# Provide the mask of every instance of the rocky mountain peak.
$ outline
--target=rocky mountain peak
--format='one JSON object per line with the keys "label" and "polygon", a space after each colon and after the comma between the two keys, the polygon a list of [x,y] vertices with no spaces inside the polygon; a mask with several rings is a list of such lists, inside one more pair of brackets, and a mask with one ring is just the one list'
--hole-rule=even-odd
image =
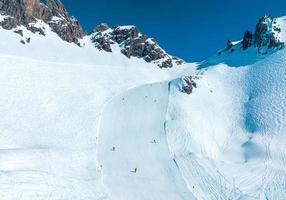
{"label": "rocky mountain peak", "polygon": [[121,52],[128,58],[132,57],[143,58],[147,62],[152,62],[156,63],[159,67],[164,68],[168,68],[173,67],[174,64],[181,65],[184,61],[175,57],[168,55],[156,42],[153,38],[150,38],[146,35],[140,32],[136,26],[115,26],[111,28],[106,24],[104,23],[95,27],[91,36],[93,42],[96,48],[103,50],[107,52],[112,52],[112,46],[117,45],[121,48]]}
{"label": "rocky mountain peak", "polygon": [[280,28],[278,23],[277,22],[273,17],[268,15],[269,16],[265,16],[260,19],[256,26],[255,35],[254,33],[255,38],[254,42],[254,46],[260,49],[263,48],[279,48],[282,46],[284,46],[284,44],[279,38],[279,33],[281,32],[281,28]]}
{"label": "rocky mountain peak", "polygon": [[[3,17],[0,22],[1,27],[8,30],[13,30],[13,32],[19,34],[24,39],[19,42],[25,44],[25,40],[30,43],[31,38],[25,38],[21,26],[26,27],[29,31],[43,35],[46,35],[46,31],[45,27],[40,26],[37,22],[41,20],[50,27],[51,31],[55,32],[59,37],[65,41],[75,43],[79,45],[79,39],[86,35],[85,34],[79,22],[75,18],[71,17],[60,0],[46,0],[44,4],[39,0],[0,0],[0,13]],[[165,52],[158,44],[155,40],[140,32],[136,26],[117,26],[109,27],[106,23],[102,23],[94,28],[93,32],[90,37],[97,49],[109,52],[114,51],[114,45],[120,48],[122,54],[129,58],[134,57],[142,59],[149,63],[154,63],[163,68],[169,68],[184,63],[183,60],[172,56]]]}
{"label": "rocky mountain peak", "polygon": [[248,30],[244,32],[243,40],[235,45],[232,45],[232,42],[230,41],[227,42],[227,46],[224,50],[219,52],[219,56],[220,55],[224,52],[228,52],[232,53],[236,51],[238,49],[246,50],[251,47],[256,48],[260,54],[266,54],[269,50],[274,49],[278,49],[278,50],[284,47],[284,42],[281,36],[281,32],[286,30],[282,30],[281,28],[281,24],[276,19],[269,15],[263,16],[265,17],[260,18],[256,26],[255,31],[254,33]]}
{"label": "rocky mountain peak", "polygon": [[249,31],[246,31],[243,40],[243,48],[244,50],[251,46],[253,46],[258,49],[258,51],[263,53],[264,52],[268,49],[273,48],[277,48],[279,49],[284,47],[284,42],[281,40],[280,35],[281,30],[280,25],[281,24],[278,24],[276,19],[269,15],[267,15],[261,18],[260,18],[256,26],[256,28],[254,34]]}
{"label": "rocky mountain peak", "polygon": [[0,0],[0,13],[9,17],[5,18],[0,24],[4,29],[12,29],[18,26],[23,25],[29,30],[35,33],[37,32],[43,35],[46,33],[43,29],[31,25],[31,23],[34,23],[38,20],[42,20],[50,26],[52,31],[53,31],[59,35],[59,37],[68,42],[73,42],[78,43],[78,39],[83,37],[85,34],[79,22],[75,19],[69,15],[61,1],[57,0],[47,0],[45,4],[42,3],[38,0]]}

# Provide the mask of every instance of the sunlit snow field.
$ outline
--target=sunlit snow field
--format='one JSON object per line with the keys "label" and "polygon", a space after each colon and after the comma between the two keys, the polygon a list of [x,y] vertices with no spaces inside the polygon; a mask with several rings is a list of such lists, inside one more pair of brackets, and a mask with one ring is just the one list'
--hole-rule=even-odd
{"label": "sunlit snow field", "polygon": [[[20,38],[10,31],[0,29],[0,114],[0,200],[101,200],[105,199],[134,200],[246,199],[268,199],[283,200],[286,196],[286,140],[285,136],[286,116],[286,86],[285,49],[263,57],[256,57],[251,49],[247,57],[241,64],[241,53],[230,55],[232,62],[223,63],[215,57],[209,62],[207,67],[196,70],[198,64],[194,63],[168,69],[161,69],[140,59],[128,59],[117,49],[111,54],[95,49],[88,36],[81,40],[82,47],[62,41],[46,27],[47,33],[46,37],[24,31],[24,35],[31,38],[31,43],[24,45],[19,42]],[[189,75],[197,75],[197,87],[190,96],[179,91],[177,79]],[[47,26],[39,22],[39,26]]]}

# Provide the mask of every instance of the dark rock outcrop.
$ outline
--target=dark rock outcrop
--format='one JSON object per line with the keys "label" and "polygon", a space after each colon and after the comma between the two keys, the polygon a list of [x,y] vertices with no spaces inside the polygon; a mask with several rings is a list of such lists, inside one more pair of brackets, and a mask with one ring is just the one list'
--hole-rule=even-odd
{"label": "dark rock outcrop", "polygon": [[183,91],[181,91],[187,94],[191,94],[193,92],[193,88],[197,88],[197,85],[195,81],[194,81],[192,76],[187,76],[183,78],[183,84],[184,84],[182,88]]}
{"label": "dark rock outcrop", "polygon": [[140,32],[137,27],[133,26],[116,26],[111,28],[106,24],[101,24],[93,29],[93,33],[91,38],[94,43],[96,48],[103,50],[107,52],[112,52],[112,45],[115,44],[119,45],[121,47],[121,51],[125,56],[129,58],[133,57],[142,58],[147,62],[153,62],[158,61],[158,66],[162,68],[168,68],[173,67],[174,63],[178,65],[182,64],[185,62],[178,58],[173,57],[169,55],[157,44],[155,40],[141,33]]}
{"label": "dark rock outcrop", "polygon": [[10,17],[6,17],[3,21],[0,22],[0,26],[5,29],[8,30],[10,30],[16,27],[18,26],[16,25],[19,25],[18,21],[14,18]]}
{"label": "dark rock outcrop", "polygon": [[18,34],[23,37],[23,30],[18,29],[20,30],[15,30],[14,33]]}
{"label": "dark rock outcrop", "polygon": [[279,36],[281,29],[279,23],[277,23],[276,19],[275,19],[270,16],[264,16],[258,21],[254,34],[248,30],[245,31],[242,41],[236,44],[234,44],[229,40],[228,40],[226,48],[218,52],[218,55],[222,55],[224,53],[232,53],[237,49],[242,48],[242,50],[246,50],[252,47],[256,48],[260,54],[265,54],[267,53],[269,49],[278,49],[278,50],[284,47],[284,42],[280,41]]}
{"label": "dark rock outcrop", "polygon": [[233,53],[234,52],[234,48],[233,50],[234,45],[232,41],[231,40],[227,40],[226,47],[222,50],[218,51],[218,55],[222,55],[223,53],[228,52]]}
{"label": "dark rock outcrop", "polygon": [[244,34],[243,40],[242,43],[242,49],[245,50],[249,48],[251,45],[252,47],[253,39],[253,35],[250,31],[246,30]]}
{"label": "dark rock outcrop", "polygon": [[190,75],[188,76],[184,76],[179,78],[173,79],[175,80],[170,81],[169,86],[169,90],[171,90],[175,89],[183,93],[190,95],[192,92],[193,94],[194,89],[197,88],[197,84],[195,80],[197,80],[201,79],[201,76],[197,75]]}
{"label": "dark rock outcrop", "polygon": [[114,44],[114,42],[109,39],[106,34],[105,32],[105,34],[101,32],[97,32],[96,34],[92,36],[92,40],[95,44],[96,48],[100,49],[98,50],[103,50],[107,52],[112,52],[111,45],[112,44]]}
{"label": "dark rock outcrop", "polygon": [[227,43],[226,49],[228,50],[232,48],[233,46],[233,44],[231,40],[228,40]]}
{"label": "dark rock outcrop", "polygon": [[[46,32],[45,26],[41,26],[35,24],[40,20],[49,25],[51,30],[57,34],[62,40],[69,42],[73,42],[79,45],[78,39],[82,38],[85,34],[79,22],[74,18],[70,16],[60,0],[48,0],[44,3],[41,3],[40,0],[0,0],[0,14],[5,15],[4,19],[0,23],[1,27],[8,30],[15,29],[14,32],[24,37],[23,33],[18,30],[17,26],[25,26],[29,31],[45,36]],[[117,44],[121,49],[121,53],[129,58],[134,57],[141,58],[148,62],[155,62],[160,68],[168,68],[173,67],[174,64],[179,65],[184,63],[183,60],[169,55],[157,44],[155,40],[141,33],[136,26],[117,26],[110,28],[107,24],[103,23],[95,27],[91,36],[96,48],[108,52],[112,52],[112,45]]]}
{"label": "dark rock outcrop", "polygon": [[43,15],[44,21],[45,21],[49,24],[53,31],[57,33],[62,39],[68,42],[72,42],[77,43],[79,38],[82,38],[85,34],[80,24],[74,17],[70,17],[63,4],[58,0],[47,0],[46,5],[45,13]]}
{"label": "dark rock outcrop", "polygon": [[160,68],[169,68],[173,66],[172,63],[172,59],[170,58],[166,60],[165,60],[160,64],[159,65]]}
{"label": "dark rock outcrop", "polygon": [[93,32],[101,32],[105,31],[109,29],[108,25],[105,23],[101,23],[100,25],[96,26],[93,30]]}
{"label": "dark rock outcrop", "polygon": [[277,36],[281,29],[278,27],[277,26],[274,18],[270,16],[263,16],[259,21],[256,26],[256,29],[254,37],[255,37],[254,42],[254,46],[259,49],[264,48],[282,48],[284,45],[284,43],[279,40]]}
{"label": "dark rock outcrop", "polygon": [[73,42],[78,43],[78,39],[83,37],[85,34],[82,28],[77,20],[69,15],[64,6],[59,0],[47,0],[45,4],[42,3],[38,0],[0,0],[0,13],[9,17],[5,18],[0,24],[4,29],[12,29],[18,26],[22,25],[34,33],[38,32],[42,35],[45,35],[44,30],[39,28],[32,25],[38,21],[36,20],[42,20],[50,26],[52,31],[56,32],[59,36],[59,37],[68,42]]}
{"label": "dark rock outcrop", "polygon": [[172,57],[172,60],[176,62],[175,63],[178,65],[181,65],[185,63],[185,61],[177,57]]}

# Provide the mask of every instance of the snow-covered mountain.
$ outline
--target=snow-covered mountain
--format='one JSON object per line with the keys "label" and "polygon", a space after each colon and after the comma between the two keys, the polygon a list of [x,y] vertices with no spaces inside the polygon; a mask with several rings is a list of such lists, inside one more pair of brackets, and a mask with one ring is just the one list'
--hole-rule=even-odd
{"label": "snow-covered mountain", "polygon": [[[79,22],[75,18],[70,16],[64,7],[64,5],[58,0],[47,0],[45,4],[40,2],[39,0],[20,0],[16,1],[2,0],[0,2],[1,19],[0,26],[5,29],[10,30],[14,30],[14,33],[18,34],[23,37],[20,41],[22,44],[31,43],[31,37],[25,36],[23,32],[26,30],[33,33],[37,33],[45,37],[48,29],[49,30],[57,34],[61,39],[70,43],[74,43],[81,47],[85,45],[80,43],[80,40],[84,38],[88,38],[93,41],[95,47],[108,52],[112,52],[114,48],[121,48],[121,53],[128,57],[128,58],[133,57],[141,58],[150,63],[151,62],[155,63],[162,68],[169,68],[174,66],[183,64],[184,60],[168,55],[155,41],[155,40],[139,32],[138,28],[131,26],[118,26],[110,28],[105,24],[98,25],[94,30],[92,34],[88,35],[84,32]],[[43,24],[49,26],[47,27],[43,26]]]}
{"label": "snow-covered mountain", "polygon": [[[166,131],[171,153],[175,158],[183,177],[193,194],[199,199],[285,199],[286,195],[285,185],[286,181],[285,144],[285,119],[285,99],[286,85],[285,50],[283,46],[286,39],[285,32],[286,17],[273,19],[267,15],[259,21],[257,27],[260,27],[260,23],[267,24],[262,34],[267,36],[262,38],[261,45],[255,45],[257,40],[250,42],[248,48],[244,48],[244,41],[234,43],[207,60],[198,65],[197,76],[194,76],[197,87],[189,97],[178,91],[177,81],[171,82],[169,104],[166,125]],[[276,35],[278,46],[273,45],[268,35]],[[275,32],[274,24],[280,28],[279,32]]]}
{"label": "snow-covered mountain", "polygon": [[103,23],[97,26],[94,30],[91,38],[95,45],[99,50],[103,50],[107,52],[113,52],[112,48],[114,45],[120,47],[123,54],[129,58],[134,57],[141,58],[150,63],[151,62],[156,63],[161,68],[170,68],[176,65],[180,65],[184,63],[183,60],[173,56],[168,55],[156,42],[153,38],[149,38],[149,37],[139,32],[138,28],[134,26],[116,26],[111,28],[106,24]]}
{"label": "snow-covered mountain", "polygon": [[200,63],[187,63],[166,53],[154,40],[143,34],[134,26],[122,26],[110,27],[105,24],[98,25],[91,34],[84,33],[78,21],[69,15],[59,0],[48,0],[45,4],[35,0],[0,0],[0,114],[0,199],[7,200],[94,200],[111,199],[126,200],[255,199],[285,199],[286,193],[286,140],[284,131],[286,127],[286,90],[286,61],[284,43],[286,39],[286,17],[274,19],[268,15],[260,19],[254,33],[246,31],[242,40],[237,42],[228,41],[227,47],[208,59]]}

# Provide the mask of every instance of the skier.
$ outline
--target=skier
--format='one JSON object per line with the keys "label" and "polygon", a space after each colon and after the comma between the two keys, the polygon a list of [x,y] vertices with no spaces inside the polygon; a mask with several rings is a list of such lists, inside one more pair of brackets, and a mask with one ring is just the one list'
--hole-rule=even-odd
{"label": "skier", "polygon": [[157,143],[155,139],[151,142],[155,144]]}
{"label": "skier", "polygon": [[137,168],[135,168],[134,171],[130,171],[133,173],[137,173]]}
{"label": "skier", "polygon": [[113,151],[115,151],[115,147],[113,145],[112,150]]}

